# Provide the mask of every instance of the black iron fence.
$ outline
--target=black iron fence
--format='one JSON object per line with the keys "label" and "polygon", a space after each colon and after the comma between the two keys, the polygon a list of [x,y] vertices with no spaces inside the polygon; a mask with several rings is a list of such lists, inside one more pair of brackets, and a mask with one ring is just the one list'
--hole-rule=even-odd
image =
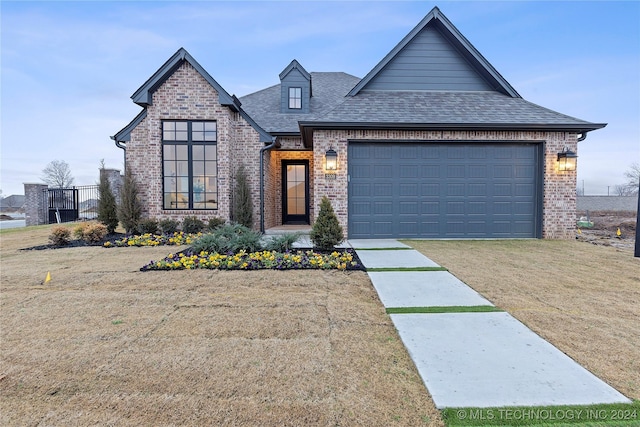
{"label": "black iron fence", "polygon": [[87,186],[77,186],[69,188],[52,188],[44,189],[42,194],[43,200],[42,205],[46,211],[43,216],[48,219],[49,224],[74,221],[95,219],[98,213],[99,185],[89,185]]}

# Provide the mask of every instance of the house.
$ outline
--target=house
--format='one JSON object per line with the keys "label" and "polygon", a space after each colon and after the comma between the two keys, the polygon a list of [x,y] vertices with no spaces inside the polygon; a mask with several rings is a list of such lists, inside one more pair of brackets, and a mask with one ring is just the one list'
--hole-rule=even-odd
{"label": "house", "polygon": [[4,198],[0,199],[0,212],[23,212],[25,203],[25,195],[11,195]]}
{"label": "house", "polygon": [[574,237],[576,204],[576,170],[564,167],[564,161],[574,159],[578,144],[589,132],[605,126],[564,115],[526,101],[471,44],[436,7],[362,79],[340,72],[309,72],[295,59],[280,72],[280,84],[240,98],[230,95],[185,49],[180,49],[133,94],[132,99],[144,110],[112,138],[125,152],[126,165],[142,185],[141,196],[147,217],[180,219],[185,216],[230,218],[235,175],[241,164],[248,171],[254,206],[255,229],[263,230],[287,224],[312,224],[322,196],[328,196],[348,238],[570,238]]}

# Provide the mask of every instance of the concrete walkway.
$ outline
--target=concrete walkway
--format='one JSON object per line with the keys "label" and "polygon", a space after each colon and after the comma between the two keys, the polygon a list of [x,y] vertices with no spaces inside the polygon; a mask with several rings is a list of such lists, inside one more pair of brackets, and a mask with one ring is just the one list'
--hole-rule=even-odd
{"label": "concrete walkway", "polygon": [[[425,314],[391,314],[391,318],[402,339],[437,407],[479,407],[569,405],[630,402],[627,398],[582,367],[573,360],[505,312],[476,312]],[[372,271],[368,273],[379,296],[386,308],[415,307],[492,306],[492,304],[468,286],[446,271]],[[355,250],[366,268],[386,268],[437,267],[438,265],[418,252],[395,240],[352,240],[348,242]]]}

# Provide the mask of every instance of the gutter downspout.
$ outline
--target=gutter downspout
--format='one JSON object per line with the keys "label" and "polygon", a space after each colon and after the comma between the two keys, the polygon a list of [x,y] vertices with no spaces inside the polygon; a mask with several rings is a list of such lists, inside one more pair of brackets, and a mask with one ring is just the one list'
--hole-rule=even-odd
{"label": "gutter downspout", "polygon": [[117,140],[114,136],[109,137],[114,141],[116,146],[121,149],[123,150],[124,164],[124,165],[126,171],[126,145],[122,144],[122,142]]}
{"label": "gutter downspout", "polygon": [[260,232],[264,234],[265,230],[264,210],[264,158],[263,154],[267,151],[270,150],[276,146],[276,137],[272,137],[272,142],[268,145],[260,149]]}

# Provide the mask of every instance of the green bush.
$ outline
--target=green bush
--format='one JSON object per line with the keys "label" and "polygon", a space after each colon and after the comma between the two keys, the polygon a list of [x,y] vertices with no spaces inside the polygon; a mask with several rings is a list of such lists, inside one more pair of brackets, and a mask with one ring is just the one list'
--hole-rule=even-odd
{"label": "green bush", "polygon": [[159,229],[159,225],[157,220],[149,218],[140,220],[137,229],[140,234],[158,234]]}
{"label": "green bush", "polygon": [[101,173],[100,175],[98,209],[98,214],[97,219],[106,226],[109,234],[113,234],[119,222],[117,212],[117,206],[115,197],[111,189],[109,181],[105,173]]}
{"label": "green bush", "polygon": [[310,237],[315,246],[322,250],[330,250],[343,241],[344,237],[342,228],[339,223],[328,198],[325,195],[321,200],[319,213],[310,233]]}
{"label": "green bush", "polygon": [[236,176],[236,182],[232,208],[232,220],[249,228],[253,228],[253,204],[251,196],[251,192],[247,175],[244,165],[241,165],[237,171]]}
{"label": "green bush", "polygon": [[142,215],[142,205],[138,197],[139,191],[137,183],[129,168],[126,168],[124,177],[123,186],[121,192],[121,202],[118,208],[118,217],[122,225],[125,229],[126,233],[132,234],[136,231]]}
{"label": "green bush", "polygon": [[188,216],[183,219],[182,226],[182,231],[186,233],[198,233],[204,230],[205,226],[203,221],[194,216]]}
{"label": "green bush", "polygon": [[51,236],[50,234],[49,239],[53,245],[58,246],[63,246],[69,244],[71,235],[71,230],[63,226],[54,226],[51,231]]}
{"label": "green bush", "polygon": [[225,254],[230,253],[236,253],[242,250],[249,252],[254,252],[262,249],[261,242],[261,234],[246,227],[240,224],[225,224],[212,232],[204,235],[199,238],[193,243],[192,248],[196,253],[204,252]]}
{"label": "green bush", "polygon": [[167,234],[168,235],[173,234],[177,231],[179,226],[179,222],[173,219],[167,218],[168,219],[163,219],[159,221],[159,226],[163,234]]}
{"label": "green bush", "polygon": [[296,233],[285,233],[287,234],[273,236],[265,242],[264,247],[265,250],[281,252],[285,252],[289,251],[293,248],[293,244],[300,238],[300,234]]}
{"label": "green bush", "polygon": [[213,231],[219,228],[225,224],[226,222],[223,218],[217,217],[213,217],[209,219],[208,224],[208,230]]}

